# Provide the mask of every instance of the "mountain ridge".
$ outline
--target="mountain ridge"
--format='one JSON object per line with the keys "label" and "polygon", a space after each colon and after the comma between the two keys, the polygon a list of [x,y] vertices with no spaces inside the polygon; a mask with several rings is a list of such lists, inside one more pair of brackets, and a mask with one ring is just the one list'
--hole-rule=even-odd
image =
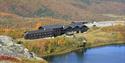
{"label": "mountain ridge", "polygon": [[10,1],[6,0],[1,0],[0,3],[0,9],[1,7],[0,11],[3,12],[12,13],[20,16],[27,17],[51,17],[60,19],[71,20],[90,20],[99,18],[97,19],[101,20],[106,19],[112,20],[110,19],[115,19],[113,18],[109,18],[108,16],[104,16],[101,14],[110,14],[121,15],[125,15],[125,0],[118,0],[120,1],[114,0],[76,0],[78,1],[74,0],[62,0],[64,1],[60,0],[34,0],[36,1],[32,0],[8,0]]}

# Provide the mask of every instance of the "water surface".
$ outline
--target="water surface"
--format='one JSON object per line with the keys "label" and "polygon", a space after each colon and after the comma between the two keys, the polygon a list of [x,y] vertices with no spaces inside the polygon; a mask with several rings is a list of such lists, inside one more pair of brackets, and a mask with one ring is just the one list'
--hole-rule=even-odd
{"label": "water surface", "polygon": [[73,52],[57,56],[49,57],[46,59],[49,63],[125,63],[125,46],[106,46],[102,47],[99,47],[85,50],[87,51],[85,52],[80,51],[74,52]]}

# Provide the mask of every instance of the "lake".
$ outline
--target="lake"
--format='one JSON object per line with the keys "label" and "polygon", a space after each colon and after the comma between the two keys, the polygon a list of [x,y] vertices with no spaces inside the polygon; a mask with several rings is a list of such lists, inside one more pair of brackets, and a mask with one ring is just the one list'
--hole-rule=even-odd
{"label": "lake", "polygon": [[102,46],[104,47],[100,47],[88,49],[87,48],[86,52],[80,51],[73,52],[61,55],[49,57],[45,59],[50,63],[125,63],[125,46]]}

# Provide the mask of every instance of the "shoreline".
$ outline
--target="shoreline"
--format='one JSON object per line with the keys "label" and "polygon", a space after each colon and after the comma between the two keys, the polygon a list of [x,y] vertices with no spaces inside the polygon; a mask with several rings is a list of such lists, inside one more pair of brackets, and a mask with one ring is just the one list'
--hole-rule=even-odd
{"label": "shoreline", "polygon": [[88,49],[100,47],[113,45],[125,45],[125,41],[118,41],[120,42],[115,42],[107,43],[103,44],[105,43],[96,45],[87,46],[86,49]]}
{"label": "shoreline", "polygon": [[62,52],[56,53],[52,53],[47,55],[43,55],[42,58],[54,56],[66,54],[74,51],[83,49],[85,47],[81,47],[77,48],[72,48],[74,49],[71,48],[67,49]]}
{"label": "shoreline", "polygon": [[41,56],[44,58],[48,57],[61,55],[69,53],[75,51],[83,49],[86,50],[87,49],[99,47],[111,45],[125,45],[125,41],[117,41],[119,42],[114,42],[108,43],[110,42],[104,43],[98,43],[97,45],[91,44],[93,45],[82,47],[74,48],[70,48],[63,51],[64,52],[53,53],[46,55]]}

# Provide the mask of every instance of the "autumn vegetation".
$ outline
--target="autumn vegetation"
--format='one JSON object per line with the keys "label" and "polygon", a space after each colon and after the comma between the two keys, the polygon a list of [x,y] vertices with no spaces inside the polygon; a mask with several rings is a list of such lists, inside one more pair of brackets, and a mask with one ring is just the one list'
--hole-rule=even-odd
{"label": "autumn vegetation", "polygon": [[[37,30],[39,26],[42,26],[52,24],[66,24],[70,23],[68,21],[66,22],[65,20],[50,18],[52,17],[38,18],[25,18],[14,14],[2,12],[0,12],[0,35],[6,35],[14,38],[15,39],[19,39],[24,37],[24,34],[26,31]],[[34,60],[32,59],[21,58],[20,62],[18,59],[18,58],[13,57],[9,56],[0,56],[0,61],[5,61],[17,63],[46,63],[46,62]],[[38,48],[36,47],[31,47],[33,48],[29,50],[32,51],[36,53],[40,53],[38,52]],[[29,45],[26,46],[29,47]],[[35,43],[34,46],[36,45]],[[44,51],[43,49],[42,51]]]}
{"label": "autumn vegetation", "polygon": [[124,5],[125,1],[123,0],[102,0],[104,1],[100,0],[62,0],[64,1],[58,0],[59,1],[55,0],[36,0],[38,1],[30,0],[24,0],[26,1],[20,0],[0,0],[0,11],[4,12],[11,13],[24,17],[51,17],[60,19],[69,20],[99,20],[97,21],[104,20],[111,20],[120,19],[124,20],[124,18],[118,17],[113,17],[106,14],[108,14],[115,15],[113,16],[123,15],[123,16],[125,15],[124,11],[125,3]]}
{"label": "autumn vegetation", "polygon": [[[125,29],[123,25],[112,26],[108,27],[94,27],[89,29],[86,33],[76,34],[72,37],[66,37],[65,35],[57,37],[53,39],[43,39],[31,40],[27,40],[23,39],[23,35],[26,31],[37,30],[39,26],[42,26],[52,24],[69,24],[70,21],[67,21],[59,19],[55,19],[51,17],[41,18],[26,18],[14,15],[15,14],[1,13],[0,20],[0,35],[5,35],[10,36],[14,38],[19,41],[16,43],[22,44],[31,51],[34,52],[41,57],[54,55],[59,54],[61,54],[72,51],[72,50],[80,48],[84,48],[82,47],[85,46],[83,41],[86,40],[87,42],[87,47],[102,45],[108,44],[111,43],[111,44],[118,43],[124,43],[125,39],[125,32],[124,34]],[[18,61],[18,59],[13,57],[3,56],[1,56],[2,59],[0,60],[5,60],[14,62]],[[41,61],[31,60],[25,59],[21,59],[23,60],[19,62],[26,63],[32,63],[36,62],[37,63],[41,63]]]}
{"label": "autumn vegetation", "polygon": [[78,37],[71,37],[59,36],[61,37],[57,37],[53,39],[44,39],[30,40],[22,40],[24,39],[17,40],[21,43],[27,48],[31,51],[35,52],[36,53],[40,56],[54,55],[60,53],[64,52],[63,51],[72,49],[82,47],[84,46],[84,41],[83,43],[84,38]]}
{"label": "autumn vegetation", "polygon": [[[37,1],[31,0],[0,0],[0,35],[5,35],[10,36],[14,38],[19,41],[16,43],[22,44],[31,51],[35,52],[37,54],[42,57],[43,56],[56,55],[56,54],[74,50],[75,49],[79,48],[83,48],[83,46],[85,46],[83,41],[85,40],[88,42],[87,43],[86,47],[90,47],[108,44],[123,43],[125,43],[125,26],[120,25],[107,27],[94,27],[89,29],[86,33],[76,34],[72,37],[66,37],[65,35],[51,39],[45,39],[31,40],[27,40],[23,39],[24,35],[24,34],[26,31],[37,30],[39,26],[42,26],[52,24],[68,24],[72,21],[86,20],[89,21],[100,21],[119,20],[125,20],[125,11],[124,13],[125,7],[125,1],[123,0],[78,0],[35,0]],[[34,60],[30,60],[25,58],[21,58],[21,59],[9,56],[0,55],[0,61],[10,61],[16,63],[46,63],[44,62]]]}
{"label": "autumn vegetation", "polygon": [[83,41],[87,41],[87,43],[86,47],[99,46],[109,44],[118,44],[125,43],[124,40],[125,42],[125,29],[123,25],[115,25],[117,26],[101,27],[93,27],[85,33],[76,34],[72,37],[66,37],[65,35],[54,38],[48,39],[42,39],[30,40],[20,39],[19,38],[18,43],[22,43],[25,47],[29,49],[29,50],[34,52],[40,56],[54,55],[60,53],[65,52],[78,48],[85,46]]}
{"label": "autumn vegetation", "polygon": [[87,40],[88,44],[88,46],[92,47],[90,46],[93,46],[105,45],[110,44],[118,44],[125,43],[125,31],[124,33],[125,29],[123,25],[117,25],[115,26],[104,27],[102,28],[98,27],[94,27],[91,29],[85,34],[84,35],[84,36]]}
{"label": "autumn vegetation", "polygon": [[48,63],[46,61],[36,60],[32,60],[24,58],[13,57],[13,56],[0,55],[0,62],[11,63]]}
{"label": "autumn vegetation", "polygon": [[69,22],[64,20],[51,18],[52,17],[38,18],[25,18],[14,14],[2,12],[0,12],[0,35],[6,35],[10,36],[14,38],[23,38],[23,34],[27,31],[36,30],[38,29],[38,27],[51,24],[68,24]]}
{"label": "autumn vegetation", "polygon": [[[19,41],[16,43],[22,44],[31,51],[36,53],[38,55],[42,57],[45,56],[60,54],[64,53],[68,51],[68,52],[78,48],[83,48],[83,46],[85,46],[83,41],[86,40],[87,42],[87,46],[95,46],[107,44],[112,43],[110,44],[119,43],[124,43],[125,39],[125,34],[124,32],[125,30],[123,25],[112,26],[108,27],[94,27],[89,29],[86,33],[76,34],[72,37],[66,37],[65,35],[57,37],[53,39],[43,39],[31,40],[27,40],[23,39],[23,36],[26,31],[37,30],[39,26],[42,26],[52,24],[69,24],[70,22],[71,21],[67,21],[59,19],[55,19],[51,17],[41,18],[26,18],[18,16],[14,14],[6,13],[1,13],[0,16],[0,35],[5,35],[10,36],[14,38]],[[23,60],[23,61],[31,63],[36,62],[38,61],[33,60],[35,61],[24,59]],[[13,61],[17,61],[16,58],[7,57],[9,61],[9,59]],[[3,57],[3,59],[6,60],[6,57],[4,57],[2,55],[1,59]]]}
{"label": "autumn vegetation", "polygon": [[22,61],[18,58],[10,56],[0,55],[0,61],[10,61],[15,62],[19,62]]}

